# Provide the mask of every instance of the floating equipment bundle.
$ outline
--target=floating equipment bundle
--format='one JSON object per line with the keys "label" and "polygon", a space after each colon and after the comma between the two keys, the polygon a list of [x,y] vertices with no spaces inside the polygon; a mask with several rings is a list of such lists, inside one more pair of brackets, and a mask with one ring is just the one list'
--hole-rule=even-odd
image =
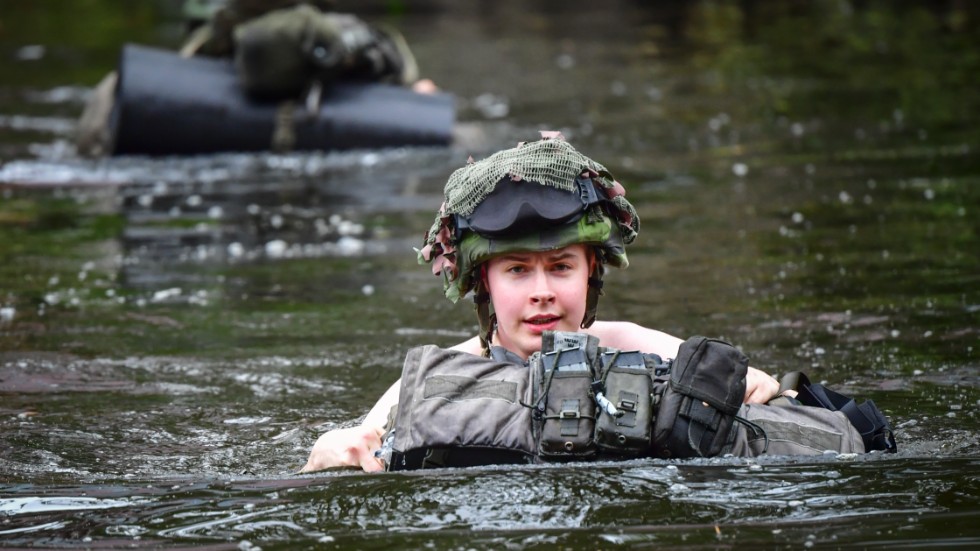
{"label": "floating equipment bundle", "polygon": [[232,61],[224,58],[182,57],[175,52],[127,44],[122,51],[113,110],[110,116],[111,152],[115,155],[183,155],[235,151],[247,152],[275,150],[335,150],[408,146],[444,146],[451,142],[455,114],[452,96],[447,94],[420,94],[403,87],[389,84],[354,82],[335,83],[324,87],[313,112],[300,102],[264,102],[249,98],[243,90]]}

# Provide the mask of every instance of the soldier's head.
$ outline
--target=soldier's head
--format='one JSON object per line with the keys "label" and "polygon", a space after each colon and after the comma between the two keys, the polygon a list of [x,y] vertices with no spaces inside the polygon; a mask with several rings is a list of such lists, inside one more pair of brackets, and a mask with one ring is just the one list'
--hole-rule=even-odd
{"label": "soldier's head", "polygon": [[445,188],[444,201],[418,255],[420,263],[431,263],[434,274],[443,276],[445,295],[454,302],[473,291],[481,328],[480,339],[487,348],[496,330],[499,344],[524,355],[540,346],[540,334],[545,330],[572,331],[590,326],[594,320],[606,264],[624,268],[629,265],[624,246],[634,240],[639,228],[639,219],[632,205],[625,199],[625,190],[603,166],[578,152],[557,133],[543,133],[543,140],[524,143],[463,167],[452,174]]}

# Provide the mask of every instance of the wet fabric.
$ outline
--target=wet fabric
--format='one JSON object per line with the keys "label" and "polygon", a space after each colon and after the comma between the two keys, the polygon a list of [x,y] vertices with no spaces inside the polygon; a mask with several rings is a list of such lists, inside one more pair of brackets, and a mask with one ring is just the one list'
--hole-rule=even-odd
{"label": "wet fabric", "polygon": [[503,349],[494,348],[489,358],[431,346],[415,348],[406,355],[396,416],[384,440],[391,445],[388,470],[495,464],[646,457],[677,458],[720,456],[804,455],[865,452],[861,436],[843,413],[798,404],[780,397],[770,405],[743,405],[747,359],[729,343],[697,336],[683,343],[676,359],[663,361],[658,355],[602,348],[596,339],[582,333],[544,332],[542,352],[535,353],[525,362]]}
{"label": "wet fabric", "polygon": [[866,451],[874,450],[892,453],[897,452],[897,446],[889,422],[871,399],[858,404],[856,400],[828,389],[822,385],[811,383],[805,374],[798,373],[797,400],[806,405],[820,407],[828,410],[843,413],[861,436]]}
{"label": "wet fabric", "polygon": [[830,451],[841,453],[862,453],[866,451],[860,434],[842,413],[821,408],[798,405],[773,405],[743,404],[738,413],[738,417],[745,422],[736,423],[729,453],[739,456],[778,455],[809,455],[820,454]]}
{"label": "wet fabric", "polygon": [[395,428],[395,455],[392,468],[407,466],[404,452],[447,448],[514,451],[529,457],[533,454],[534,444],[531,432],[531,410],[521,404],[532,400],[528,367],[522,363],[503,362],[430,345],[411,349],[406,357],[403,368]]}
{"label": "wet fabric", "polygon": [[229,0],[225,2],[214,2],[221,5],[210,6],[205,9],[199,9],[185,15],[190,22],[197,22],[201,24],[192,30],[181,49],[183,55],[202,55],[212,57],[231,57],[234,52],[234,31],[240,25],[274,11],[293,8],[299,6],[309,6],[324,12],[330,11],[336,7],[332,0]]}

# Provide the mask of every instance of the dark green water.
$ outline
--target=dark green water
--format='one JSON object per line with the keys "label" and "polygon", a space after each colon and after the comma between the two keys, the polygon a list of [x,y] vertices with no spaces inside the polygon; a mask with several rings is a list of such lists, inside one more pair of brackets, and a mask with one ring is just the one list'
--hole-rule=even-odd
{"label": "dark green water", "polygon": [[[171,47],[180,40],[172,2],[89,1],[4,3],[0,27],[0,547],[417,548],[973,548],[980,545],[980,447],[977,412],[980,401],[980,100],[974,80],[980,69],[980,13],[970,4],[949,2],[679,3],[650,8],[639,2],[504,2],[462,8],[450,2],[359,4],[367,18],[397,24],[414,46],[424,73],[458,98],[458,141],[447,149],[92,161],[76,156],[69,140],[85,97],[127,41]],[[895,456],[738,459],[460,470],[408,475],[366,475],[350,471],[295,476],[318,433],[360,417],[397,376],[406,349],[423,343],[455,344],[476,330],[470,306],[449,304],[412,251],[429,225],[447,175],[467,160],[533,137],[543,128],[560,129],[572,143],[610,168],[625,185],[644,222],[627,271],[610,273],[599,317],[632,320],[682,337],[697,333],[727,337],[748,353],[754,365],[775,373],[801,369],[836,389],[876,401],[897,428],[900,450]]]}

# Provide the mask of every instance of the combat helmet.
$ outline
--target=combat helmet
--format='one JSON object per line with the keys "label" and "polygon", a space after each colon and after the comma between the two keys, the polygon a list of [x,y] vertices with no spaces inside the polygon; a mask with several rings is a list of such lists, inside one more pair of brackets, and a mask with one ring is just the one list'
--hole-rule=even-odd
{"label": "combat helmet", "polygon": [[515,148],[500,151],[478,162],[472,161],[452,174],[445,187],[443,203],[417,254],[420,264],[431,263],[433,274],[442,276],[446,297],[455,302],[473,291],[480,327],[480,337],[484,350],[488,349],[496,319],[478,267],[491,258],[509,253],[554,250],[574,244],[592,245],[598,261],[590,274],[585,315],[580,326],[587,329],[594,321],[606,263],[623,269],[629,265],[624,246],[634,240],[639,230],[639,218],[634,208],[625,197],[625,190],[605,167],[575,150],[559,132],[542,132],[542,140],[521,143]]}

